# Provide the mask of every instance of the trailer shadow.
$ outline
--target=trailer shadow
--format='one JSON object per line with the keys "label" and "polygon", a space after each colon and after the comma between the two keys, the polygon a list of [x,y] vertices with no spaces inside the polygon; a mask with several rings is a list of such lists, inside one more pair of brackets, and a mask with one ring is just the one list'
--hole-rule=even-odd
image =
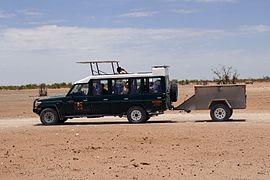
{"label": "trailer shadow", "polygon": [[246,119],[230,119],[225,121],[221,121],[207,120],[198,120],[194,121],[195,123],[206,122],[210,122],[208,123],[212,122],[219,123],[223,123],[238,122],[246,122]]}
{"label": "trailer shadow", "polygon": [[[68,126],[81,125],[85,126],[90,125],[136,125],[153,124],[164,124],[179,123],[178,121],[166,120],[155,120],[153,121],[148,121],[145,123],[140,123],[134,124],[130,123],[127,121],[110,121],[90,122],[67,122],[59,124],[49,125],[50,126]],[[33,126],[45,126],[42,124],[36,124]]]}

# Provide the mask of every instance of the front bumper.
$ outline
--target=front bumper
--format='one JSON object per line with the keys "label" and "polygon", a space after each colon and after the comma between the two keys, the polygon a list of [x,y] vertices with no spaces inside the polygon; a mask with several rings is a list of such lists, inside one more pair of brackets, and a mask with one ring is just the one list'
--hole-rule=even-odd
{"label": "front bumper", "polygon": [[40,114],[41,110],[42,109],[38,106],[36,106],[36,104],[37,98],[33,103],[33,112],[37,114]]}

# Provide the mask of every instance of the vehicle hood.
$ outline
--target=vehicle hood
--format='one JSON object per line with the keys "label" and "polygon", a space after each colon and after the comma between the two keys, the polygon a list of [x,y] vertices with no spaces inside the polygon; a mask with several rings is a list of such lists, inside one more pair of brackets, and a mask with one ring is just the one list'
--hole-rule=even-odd
{"label": "vehicle hood", "polygon": [[40,98],[36,100],[42,102],[56,101],[60,101],[66,98],[66,95],[59,95],[57,96],[52,96],[44,98]]}

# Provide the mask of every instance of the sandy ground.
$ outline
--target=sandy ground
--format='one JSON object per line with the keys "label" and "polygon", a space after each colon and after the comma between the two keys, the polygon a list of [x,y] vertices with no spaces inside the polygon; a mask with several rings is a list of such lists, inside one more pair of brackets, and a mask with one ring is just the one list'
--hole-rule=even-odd
{"label": "sandy ground", "polygon": [[[0,179],[151,179],[233,179],[237,180],[248,179],[270,179],[270,83],[260,83],[247,86],[248,102],[248,109],[236,111],[229,122],[212,122],[207,111],[196,111],[189,114],[170,111],[163,115],[151,119],[148,123],[136,125],[128,124],[126,119],[110,117],[98,119],[75,119],[63,125],[51,126],[42,126],[37,116],[32,113],[32,101],[36,98],[37,90],[11,91],[0,91]],[[193,89],[191,85],[181,87],[182,100],[193,93]],[[50,95],[66,93],[67,89],[49,90]]]}

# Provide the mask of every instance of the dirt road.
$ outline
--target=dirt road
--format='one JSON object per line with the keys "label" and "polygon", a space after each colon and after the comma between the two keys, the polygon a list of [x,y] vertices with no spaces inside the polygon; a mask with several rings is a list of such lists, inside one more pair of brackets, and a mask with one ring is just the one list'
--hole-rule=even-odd
{"label": "dirt road", "polygon": [[[38,90],[0,91],[0,180],[21,179],[114,179],[231,179],[235,180],[254,179],[270,179],[270,83],[259,83],[247,86],[247,110],[235,111],[231,121],[225,122],[211,122],[208,111],[195,111],[190,114],[174,112],[167,112],[163,115],[151,119],[148,123],[135,125],[128,124],[126,119],[108,117],[100,119],[76,119],[68,122],[64,125],[48,126],[42,126],[37,116],[32,113],[32,104],[37,95]],[[180,86],[180,99],[178,103],[193,94],[193,85]],[[69,89],[49,90],[49,95],[65,94]]]}
{"label": "dirt road", "polygon": [[136,125],[128,124],[126,119],[113,118],[91,119],[80,119],[69,121],[65,125],[49,126],[41,126],[38,118],[16,119],[0,119],[0,179],[148,179],[152,178],[157,179],[270,179],[270,113],[255,113],[235,112],[232,121],[224,122],[209,122],[209,116],[207,112],[188,114],[170,113],[154,118],[149,123]]}

